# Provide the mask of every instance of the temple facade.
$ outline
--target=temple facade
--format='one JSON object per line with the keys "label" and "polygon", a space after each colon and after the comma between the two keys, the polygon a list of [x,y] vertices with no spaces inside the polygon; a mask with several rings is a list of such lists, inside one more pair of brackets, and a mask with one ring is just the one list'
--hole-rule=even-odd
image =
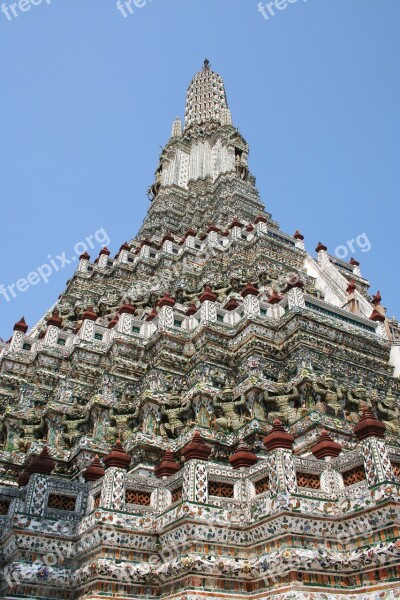
{"label": "temple facade", "polygon": [[44,317],[30,330],[22,317],[8,342],[0,342],[0,597],[4,599],[89,600],[265,600],[400,599],[400,323],[387,317],[379,291],[372,295],[356,259],[345,262],[330,254],[322,242],[310,254],[301,233],[285,234],[263,205],[248,163],[249,145],[233,124],[223,81],[206,60],[188,88],[184,123],[177,117],[149,188],[150,209],[136,238],[122,244],[114,259],[105,247],[94,261],[84,252],[64,292]]}

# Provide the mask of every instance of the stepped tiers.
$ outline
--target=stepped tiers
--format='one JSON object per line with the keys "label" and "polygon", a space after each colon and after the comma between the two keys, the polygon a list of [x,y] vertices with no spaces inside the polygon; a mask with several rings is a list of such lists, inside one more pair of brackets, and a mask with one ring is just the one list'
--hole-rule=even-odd
{"label": "stepped tiers", "polygon": [[140,232],[132,241],[123,243],[114,258],[106,247],[94,261],[83,252],[77,269],[53,308],[31,330],[21,317],[8,342],[0,342],[0,597],[5,599],[76,600],[219,600],[329,600],[347,598],[364,600],[400,598],[400,338],[398,321],[388,318],[379,291],[372,296],[357,259],[346,263],[331,255],[322,241],[310,255],[299,229],[293,236],[283,233],[262,204],[248,165],[248,145],[233,125],[222,80],[207,61],[189,86],[184,124],[176,119],[148,193],[152,201]]}

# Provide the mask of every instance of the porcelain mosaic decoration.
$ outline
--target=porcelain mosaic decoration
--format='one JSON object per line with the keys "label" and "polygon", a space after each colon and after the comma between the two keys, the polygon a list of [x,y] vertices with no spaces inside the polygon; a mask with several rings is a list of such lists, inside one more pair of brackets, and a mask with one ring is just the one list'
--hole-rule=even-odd
{"label": "porcelain mosaic decoration", "polygon": [[15,324],[13,338],[0,344],[0,474],[1,598],[9,599],[262,600],[400,599],[400,331],[398,321],[387,318],[380,293],[372,294],[356,260],[342,262],[320,242],[314,255],[307,253],[301,232],[288,236],[265,210],[248,165],[249,146],[232,123],[223,81],[206,61],[188,88],[184,125],[176,118],[148,191],[151,204],[138,236],[122,244],[114,259],[106,247],[93,262],[86,252],[55,306],[31,331],[23,318]]}

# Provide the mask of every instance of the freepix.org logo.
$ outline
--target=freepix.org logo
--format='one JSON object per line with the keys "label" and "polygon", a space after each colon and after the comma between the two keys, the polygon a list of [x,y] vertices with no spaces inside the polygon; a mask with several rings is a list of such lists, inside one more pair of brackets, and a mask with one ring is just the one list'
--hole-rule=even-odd
{"label": "freepix.org logo", "polygon": [[84,241],[77,242],[74,246],[72,256],[67,257],[67,251],[63,251],[55,256],[47,255],[47,261],[29,273],[24,277],[19,279],[14,283],[6,285],[0,283],[0,297],[6,301],[10,302],[17,297],[18,294],[27,292],[29,288],[42,282],[47,283],[52,275],[57,272],[76,261],[80,255],[86,252],[90,249],[94,249],[98,245],[102,247],[110,244],[110,239],[104,228],[100,228],[95,233],[86,237]]}
{"label": "freepix.org logo", "polygon": [[20,1],[9,4],[3,3],[1,5],[0,11],[6,18],[9,21],[16,19],[21,15],[29,11],[34,7],[44,4],[50,5],[52,2],[52,0],[18,0]]}
{"label": "freepix.org logo", "polygon": [[130,15],[134,15],[135,9],[143,8],[148,2],[153,0],[117,0],[116,5],[117,10],[119,11],[124,18],[126,18]]}
{"label": "freepix.org logo", "polygon": [[[269,20],[277,14],[277,12],[284,11],[288,6],[292,4],[296,4],[299,0],[275,0],[267,3],[259,2],[257,6],[258,10],[267,22]],[[304,3],[308,2],[308,0],[303,0]]]}

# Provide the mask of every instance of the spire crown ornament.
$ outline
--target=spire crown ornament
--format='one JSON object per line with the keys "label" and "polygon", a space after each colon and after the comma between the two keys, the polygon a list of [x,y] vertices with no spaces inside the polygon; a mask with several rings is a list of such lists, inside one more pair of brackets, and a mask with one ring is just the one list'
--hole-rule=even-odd
{"label": "spire crown ornament", "polygon": [[96,321],[98,317],[97,313],[94,311],[93,306],[89,306],[83,313],[82,315],[82,319],[83,321],[86,320]]}
{"label": "spire crown ornament", "polygon": [[28,471],[32,474],[36,473],[39,474],[50,475],[53,470],[55,466],[55,462],[49,453],[47,446],[44,446],[39,456],[34,456],[30,461],[28,465]]}
{"label": "spire crown ornament", "polygon": [[385,436],[386,427],[384,423],[378,420],[370,408],[366,405],[363,406],[363,412],[360,421],[355,425],[354,432],[357,437],[359,441],[372,437],[384,438]]}
{"label": "spire crown ornament", "polygon": [[267,301],[270,304],[275,304],[280,303],[283,297],[276,292],[276,290],[272,290],[272,292]]}
{"label": "spire crown ornament", "polygon": [[347,294],[351,295],[352,293],[353,295],[356,290],[356,284],[353,278],[349,283],[346,289]]}
{"label": "spire crown ornament", "polygon": [[130,455],[125,451],[122,445],[120,440],[118,439],[112,448],[109,454],[103,458],[106,470],[111,467],[115,467],[127,470],[129,467],[131,459]]}
{"label": "spire crown ornament", "polygon": [[303,236],[299,230],[296,230],[293,236],[295,238],[293,239],[302,240],[300,241],[304,240],[304,234]]}
{"label": "spire crown ornament", "polygon": [[275,419],[271,431],[264,437],[263,442],[265,446],[269,452],[278,449],[286,449],[291,450],[293,446],[294,440],[294,436],[286,431],[279,419]]}
{"label": "spire crown ornament", "polygon": [[237,448],[229,458],[229,462],[234,469],[243,468],[248,468],[254,465],[258,461],[257,455],[252,452],[249,448],[244,441],[240,441]]}
{"label": "spire crown ornament", "polygon": [[174,453],[169,449],[167,449],[162,460],[159,465],[155,469],[155,474],[157,478],[168,477],[172,476],[180,470],[180,466],[175,459]]}
{"label": "spire crown ornament", "polygon": [[54,311],[53,309],[51,316],[47,318],[47,325],[50,326],[54,326],[58,328],[61,328],[62,324],[62,320],[59,315],[59,311],[55,309]]}
{"label": "spire crown ornament", "polygon": [[28,325],[27,325],[24,317],[20,317],[22,318],[17,322],[15,324],[13,328],[14,331],[23,333],[25,334],[26,333],[28,329]]}
{"label": "spire crown ornament", "polygon": [[183,448],[182,453],[186,461],[194,459],[208,461],[209,456],[211,453],[211,447],[208,445],[206,443],[201,436],[200,432],[196,430],[193,435],[191,442]]}
{"label": "spire crown ornament", "polygon": [[185,132],[196,126],[200,126],[206,124],[214,124],[218,126],[223,126],[223,120],[227,121],[227,111],[229,112],[224,84],[221,76],[211,70],[209,61],[206,59],[201,70],[195,76],[189,86],[187,94],[185,117]]}
{"label": "spire crown ornament", "polygon": [[334,441],[326,430],[322,430],[322,431],[317,442],[311,449],[311,451],[317,459],[323,459],[327,457],[337,457],[341,453],[342,447],[340,444]]}
{"label": "spire crown ornament", "polygon": [[86,482],[92,482],[97,480],[104,476],[105,470],[101,463],[98,455],[96,454],[91,464],[87,467],[83,473],[83,477]]}

